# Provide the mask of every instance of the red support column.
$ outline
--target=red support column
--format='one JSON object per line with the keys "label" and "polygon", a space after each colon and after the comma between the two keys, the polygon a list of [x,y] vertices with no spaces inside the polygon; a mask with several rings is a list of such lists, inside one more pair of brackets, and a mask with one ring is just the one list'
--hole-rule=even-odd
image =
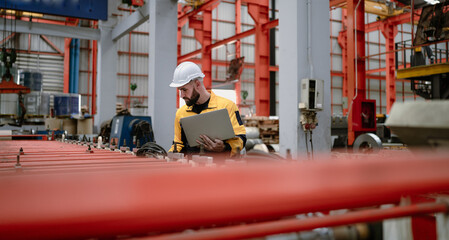
{"label": "red support column", "polygon": [[212,89],[212,79],[211,75],[212,65],[212,56],[210,48],[206,47],[212,44],[212,11],[216,4],[203,10],[202,16],[196,15],[189,17],[189,26],[195,30],[195,39],[202,45],[201,51],[202,57],[201,62],[201,66],[202,70],[205,75],[203,80],[204,84],[207,89]]}
{"label": "red support column", "polygon": [[[182,34],[182,28],[186,23],[188,19],[187,18],[179,19],[179,16],[183,13],[181,5],[178,4],[178,22],[177,39],[177,55],[178,57],[181,56],[182,51],[181,53]],[[180,63],[179,59],[178,61],[178,65]]]}
{"label": "red support column", "polygon": [[69,93],[69,78],[70,72],[69,74],[70,68],[70,46],[71,38],[65,38],[64,51],[64,83],[63,92],[65,93]]}
{"label": "red support column", "polygon": [[394,40],[396,35],[398,31],[397,26],[387,21],[381,26],[381,31],[385,39],[385,49],[387,53],[386,56],[386,99],[387,115],[390,111],[392,106],[396,99],[395,76],[395,61],[394,44],[395,44]]}
{"label": "red support column", "polygon": [[[347,49],[347,11],[346,9],[342,9],[342,28],[338,36],[338,37],[337,41],[341,48],[342,52],[342,94],[343,98],[346,98],[349,103],[348,92],[348,68],[347,64],[348,60]],[[343,114],[345,116],[347,115],[348,111],[348,107],[347,105],[345,109],[344,105],[342,108]]]}
{"label": "red support column", "polygon": [[353,123],[354,119],[360,117],[355,115],[354,114],[354,107],[358,102],[360,100],[364,100],[366,95],[365,90],[366,90],[365,73],[365,41],[364,4],[364,0],[347,0],[348,21],[347,36],[348,40],[347,43],[348,65],[348,103],[349,107],[348,126],[348,145],[352,145],[356,137],[356,133],[353,128]]}
{"label": "red support column", "polygon": [[[236,35],[240,33],[241,33],[241,0],[236,0],[235,3],[235,33]],[[235,85],[236,97],[236,103],[238,107],[241,103],[241,79],[238,80]],[[235,42],[235,58],[240,58],[241,54],[240,49],[240,39]]]}
{"label": "red support column", "polygon": [[212,8],[207,8],[207,9],[203,11],[203,18],[202,41],[201,43],[202,47],[202,59],[201,63],[202,67],[202,70],[205,75],[205,77],[203,81],[207,89],[212,89],[212,51],[207,48],[206,46],[208,46],[212,44]]}
{"label": "red support column", "polygon": [[[181,49],[183,48],[181,47],[182,41],[182,27],[187,23],[188,19],[189,18],[181,18],[181,19],[178,17],[178,21],[177,40],[177,53],[178,59],[177,63],[179,64],[183,61],[178,58],[180,57],[182,53]],[[179,91],[176,91],[176,108],[179,108]],[[179,16],[184,13],[183,12],[181,5],[178,4],[178,15]]]}
{"label": "red support column", "polygon": [[270,85],[269,78],[270,80],[269,65],[269,32],[267,29],[263,30],[263,24],[269,22],[269,4],[268,0],[259,1],[255,1],[243,0],[248,3],[248,11],[255,23],[255,27],[256,31],[255,36],[255,66],[256,64],[255,73],[255,102],[257,115],[262,116],[270,116]]}
{"label": "red support column", "polygon": [[[413,239],[416,240],[437,240],[438,238],[436,223],[436,219],[435,215],[429,214],[425,215],[412,216],[411,220]],[[433,198],[422,196],[411,196],[411,205],[415,205],[417,204],[421,205],[426,204],[437,204],[435,199]]]}

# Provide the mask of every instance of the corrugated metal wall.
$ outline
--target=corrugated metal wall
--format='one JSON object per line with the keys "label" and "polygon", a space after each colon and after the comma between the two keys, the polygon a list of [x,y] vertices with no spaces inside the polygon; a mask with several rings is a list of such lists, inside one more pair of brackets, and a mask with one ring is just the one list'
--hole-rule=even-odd
{"label": "corrugated metal wall", "polygon": [[[149,44],[149,25],[147,21],[141,25],[129,34],[125,35],[117,41],[118,56],[117,77],[117,101],[122,103],[126,106],[132,107],[141,106],[147,106],[148,86],[148,70],[149,64],[148,60]],[[121,11],[122,15],[119,20],[126,18],[130,13],[129,11]],[[133,91],[130,90],[130,84],[134,84],[138,87]],[[131,96],[128,103],[128,94],[132,95]],[[127,5],[123,5],[124,8]]]}
{"label": "corrugated metal wall", "polygon": [[[64,75],[64,57],[62,56],[38,35],[32,34],[19,34],[19,45],[15,47],[20,50],[17,55],[16,67],[19,69],[35,71],[41,72],[43,76],[43,91],[50,92],[62,92],[64,83],[63,79]],[[64,52],[64,39],[62,38],[50,36],[46,36],[60,51]],[[27,43],[30,39],[30,45]]]}

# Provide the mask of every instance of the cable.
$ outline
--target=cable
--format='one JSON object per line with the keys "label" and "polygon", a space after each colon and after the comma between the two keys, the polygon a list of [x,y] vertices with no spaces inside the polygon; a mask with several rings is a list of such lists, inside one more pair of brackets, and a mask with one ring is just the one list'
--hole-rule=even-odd
{"label": "cable", "polygon": [[310,135],[310,139],[311,151],[312,161],[314,157],[313,152],[313,147],[312,134],[312,130],[309,131]]}
{"label": "cable", "polygon": [[311,41],[312,36],[311,29],[312,29],[311,24],[311,0],[308,0],[307,3],[307,31],[308,35],[307,42],[307,55],[309,66],[309,75],[312,80],[314,77],[314,69],[311,51],[312,51],[312,39]]}
{"label": "cable", "polygon": [[138,156],[144,156],[156,158],[159,158],[167,156],[167,153],[164,148],[154,142],[147,142],[140,148],[139,149],[136,154]]}
{"label": "cable", "polygon": [[132,127],[132,134],[131,132],[132,137],[135,136],[135,141],[140,144],[141,142],[145,143],[150,142],[154,142],[154,135],[152,127],[150,123],[144,120],[140,120],[136,119],[132,122],[131,121]]}
{"label": "cable", "polygon": [[305,142],[307,155],[308,159],[310,159],[310,155],[308,147],[308,137],[307,139],[308,132],[307,134],[308,130],[306,130],[305,132],[304,130],[305,136]]}
{"label": "cable", "polygon": [[[2,35],[2,39],[5,39],[5,35],[6,21],[6,9],[4,5],[3,8],[1,12],[2,14],[3,26]],[[5,43],[5,42],[3,40],[2,45],[3,48]]]}
{"label": "cable", "polygon": [[353,102],[356,98],[358,94],[358,72],[357,67],[358,69],[357,54],[357,46],[358,48],[357,39],[357,10],[361,1],[362,0],[359,0],[355,8],[354,17],[354,24],[355,32],[354,36],[355,42],[355,80],[355,94],[352,100],[348,110],[348,116],[350,115],[352,108]]}

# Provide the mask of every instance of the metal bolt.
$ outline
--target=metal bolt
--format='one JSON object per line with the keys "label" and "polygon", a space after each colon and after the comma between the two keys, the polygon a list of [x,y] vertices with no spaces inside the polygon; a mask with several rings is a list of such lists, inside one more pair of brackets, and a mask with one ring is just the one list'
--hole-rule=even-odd
{"label": "metal bolt", "polygon": [[17,159],[16,163],[15,168],[21,168],[20,159],[20,155],[17,155]]}
{"label": "metal bolt", "polygon": [[91,153],[95,152],[91,149],[91,145],[88,145],[88,150],[87,148],[86,152]]}

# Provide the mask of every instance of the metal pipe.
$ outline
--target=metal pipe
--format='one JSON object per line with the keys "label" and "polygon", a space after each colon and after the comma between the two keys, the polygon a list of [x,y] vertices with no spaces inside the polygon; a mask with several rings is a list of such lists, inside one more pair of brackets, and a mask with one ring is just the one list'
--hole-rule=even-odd
{"label": "metal pipe", "polygon": [[[309,76],[312,80],[314,77],[314,71],[312,57],[312,52],[311,54],[312,48],[311,50],[312,44],[312,37],[311,16],[311,0],[307,0],[307,36],[308,34],[307,43],[307,52],[309,67]],[[356,46],[357,48],[357,43]]]}
{"label": "metal pipe", "polygon": [[79,91],[79,72],[80,46],[80,39],[73,39],[75,43],[74,45],[75,47],[74,51],[75,55],[74,57],[74,61],[73,68],[74,66],[73,74],[74,78],[73,89],[73,93],[78,93]]}
{"label": "metal pipe", "polygon": [[74,93],[73,87],[74,83],[74,60],[75,56],[74,49],[74,43],[75,39],[71,39],[70,44],[70,53],[69,58],[70,56],[69,75],[69,93]]}
{"label": "metal pipe", "polygon": [[[242,25],[241,20],[241,0],[236,0],[235,3],[235,34],[240,34],[241,32]],[[239,81],[235,83],[236,98],[236,103],[238,107],[242,103],[241,86],[241,81]],[[239,39],[235,41],[235,57],[236,59],[241,57],[241,40]],[[214,64],[214,61],[211,63]],[[228,62],[224,63],[227,64],[227,63]]]}
{"label": "metal pipe", "polygon": [[[127,88],[128,92],[127,98],[125,101],[125,106],[128,110],[131,106],[131,78],[132,74],[131,65],[131,49],[132,35],[133,34],[129,33],[128,42],[128,84]],[[130,10],[130,16],[132,12],[132,11],[131,7]]]}
{"label": "metal pipe", "polygon": [[97,68],[97,42],[95,39],[92,43],[92,100],[91,107],[92,105],[91,112],[92,118],[94,118],[94,116],[96,113],[96,88]]}
{"label": "metal pipe", "polygon": [[301,219],[290,219],[235,226],[203,230],[195,232],[188,232],[162,235],[154,237],[141,238],[143,239],[154,240],[163,239],[168,240],[172,239],[181,240],[222,239],[241,239],[254,238],[277,234],[305,231],[317,228],[339,226],[365,222],[371,222],[394,218],[427,214],[441,212],[447,212],[449,209],[447,204],[441,203],[427,203],[407,206],[395,207],[384,209],[377,209],[363,210],[337,215],[330,215],[318,217],[313,217]]}
{"label": "metal pipe", "polygon": [[301,213],[369,206],[387,203],[396,203],[402,196],[449,190],[449,163],[448,155],[437,155],[417,156],[403,155],[397,156],[388,153],[392,156],[375,156],[364,159],[323,161],[244,167],[212,168],[151,169],[139,168],[126,171],[87,172],[66,174],[23,174],[19,176],[2,176],[0,187],[0,235],[6,239],[52,238],[97,238],[120,235],[145,234],[149,232],[158,232],[232,223],[290,216]]}
{"label": "metal pipe", "polygon": [[[276,72],[270,70],[270,78],[269,82],[270,86],[270,96],[269,100],[270,100],[269,104],[270,108],[270,115],[273,115],[272,116],[276,115]],[[270,52],[269,56],[270,66],[276,66],[276,43],[275,38],[276,32],[276,28],[272,27],[269,31],[269,40]],[[271,17],[270,21],[272,21],[276,20],[275,18],[276,8],[275,4],[276,0],[271,0]]]}
{"label": "metal pipe", "polygon": [[357,20],[358,22],[357,15],[357,10],[359,6],[359,5],[362,0],[359,0],[355,8],[354,12],[355,18],[354,16],[355,35],[354,33],[355,39],[355,94],[352,100],[351,101],[351,105],[349,108],[349,112],[351,112],[352,106],[354,101],[357,97],[358,93],[358,59],[357,61],[358,55],[358,43],[357,38],[358,40],[357,33],[358,29],[357,28]]}

